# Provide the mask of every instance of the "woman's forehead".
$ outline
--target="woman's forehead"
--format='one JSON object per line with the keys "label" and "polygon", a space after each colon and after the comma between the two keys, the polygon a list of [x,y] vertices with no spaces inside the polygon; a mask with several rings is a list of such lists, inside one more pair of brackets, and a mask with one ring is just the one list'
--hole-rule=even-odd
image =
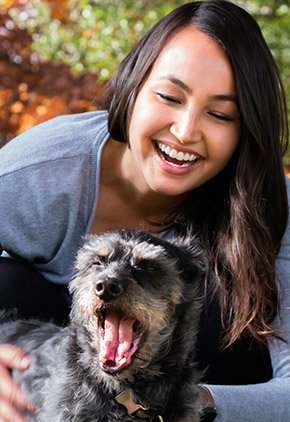
{"label": "woman's forehead", "polygon": [[232,68],[229,60],[226,54],[219,44],[201,31],[197,30],[193,25],[182,29],[172,36],[162,49],[153,66],[148,79],[159,81],[170,81],[189,93],[194,89],[200,88],[200,84],[205,87],[213,85],[216,91],[215,94],[221,94],[231,96],[235,96],[235,83]]}

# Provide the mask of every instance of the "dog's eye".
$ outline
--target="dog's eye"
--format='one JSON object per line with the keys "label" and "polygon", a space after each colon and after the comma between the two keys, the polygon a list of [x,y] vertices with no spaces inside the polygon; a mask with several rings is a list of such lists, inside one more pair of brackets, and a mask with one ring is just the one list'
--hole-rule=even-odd
{"label": "dog's eye", "polygon": [[156,271],[156,269],[152,263],[145,260],[139,260],[141,261],[134,262],[133,267],[138,270],[152,272]]}
{"label": "dog's eye", "polygon": [[94,261],[92,265],[93,266],[100,266],[101,264],[101,262],[99,261]]}
{"label": "dog's eye", "polygon": [[144,268],[144,270],[152,272],[156,271],[156,267],[155,269],[154,267],[149,265],[146,265],[142,268]]}
{"label": "dog's eye", "polygon": [[95,260],[92,265],[94,266],[98,266],[102,265],[106,262],[106,258],[108,257],[104,256],[100,255],[102,256],[98,256]]}

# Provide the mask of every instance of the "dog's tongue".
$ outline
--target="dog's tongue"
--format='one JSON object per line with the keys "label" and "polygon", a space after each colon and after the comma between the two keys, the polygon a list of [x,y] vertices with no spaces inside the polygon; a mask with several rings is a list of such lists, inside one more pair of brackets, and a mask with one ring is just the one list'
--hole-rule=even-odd
{"label": "dog's tongue", "polygon": [[104,328],[101,338],[101,343],[99,361],[102,368],[111,371],[117,371],[122,367],[129,364],[132,356],[136,350],[140,339],[133,340],[133,326],[136,320],[127,318],[115,312],[111,311],[106,313]]}

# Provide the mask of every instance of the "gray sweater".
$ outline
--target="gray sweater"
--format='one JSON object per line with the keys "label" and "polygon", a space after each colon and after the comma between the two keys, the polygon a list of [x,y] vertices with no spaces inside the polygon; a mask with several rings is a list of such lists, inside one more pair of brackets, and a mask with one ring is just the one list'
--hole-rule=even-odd
{"label": "gray sweater", "polygon": [[[61,284],[67,284],[72,277],[74,257],[84,235],[90,232],[97,205],[101,151],[109,136],[107,129],[107,112],[92,112],[74,115],[58,117],[35,127],[18,136],[0,150],[0,252],[4,256],[18,257],[31,263],[50,281]],[[273,379],[266,383],[254,385],[234,386],[209,385],[218,410],[217,422],[290,422],[290,229],[288,225],[277,261],[277,277],[281,301],[281,317],[277,317],[274,324],[283,331],[288,343],[277,341],[269,345],[273,370]],[[289,196],[290,184],[287,182]]]}

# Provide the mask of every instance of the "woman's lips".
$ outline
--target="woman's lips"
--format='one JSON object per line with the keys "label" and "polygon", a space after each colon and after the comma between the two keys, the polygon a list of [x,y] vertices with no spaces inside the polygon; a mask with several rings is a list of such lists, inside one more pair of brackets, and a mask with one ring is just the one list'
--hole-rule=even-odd
{"label": "woman's lips", "polygon": [[169,162],[173,162],[174,164],[181,165],[187,164],[190,165],[194,163],[199,157],[198,155],[190,152],[184,152],[180,150],[178,150],[168,145],[161,142],[156,142],[156,146],[163,154],[165,159]]}
{"label": "woman's lips", "polygon": [[189,173],[194,167],[195,169],[197,162],[201,161],[201,157],[195,154],[178,150],[168,145],[161,142],[154,142],[155,146],[156,156],[158,162],[162,169],[168,173],[175,175],[183,175]]}

